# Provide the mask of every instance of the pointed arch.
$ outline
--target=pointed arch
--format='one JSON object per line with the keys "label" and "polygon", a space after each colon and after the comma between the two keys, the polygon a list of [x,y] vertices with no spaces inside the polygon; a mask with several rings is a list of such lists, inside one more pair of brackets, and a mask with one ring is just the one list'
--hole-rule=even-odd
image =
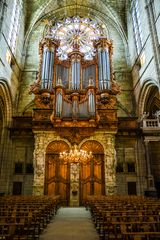
{"label": "pointed arch", "polygon": [[151,96],[155,97],[154,96],[154,95],[158,90],[158,86],[156,85],[156,81],[152,79],[147,79],[144,83],[141,89],[141,92],[139,96],[138,103],[138,114],[139,116],[143,114],[145,112],[147,112],[149,106],[147,106],[147,105],[149,102],[151,106],[151,102],[149,98]]}
{"label": "pointed arch", "polygon": [[3,79],[0,79],[0,107],[3,114],[3,118],[4,124],[5,127],[9,127],[11,125],[12,113],[13,109],[12,108],[12,98],[9,86],[7,80]]}
{"label": "pointed arch", "polygon": [[[25,48],[27,47],[27,43],[29,39],[29,37],[32,32],[40,23],[46,19],[50,19],[52,15],[57,20],[62,18],[62,17],[78,15],[83,16],[88,16],[94,19],[99,20],[102,24],[107,25],[104,23],[107,23],[113,26],[119,33],[122,39],[126,49],[127,47],[127,38],[125,30],[121,21],[118,15],[117,14],[110,5],[105,3],[101,0],[101,4],[89,6],[89,2],[85,4],[76,4],[78,5],[72,3],[66,4],[65,2],[61,4],[60,4],[56,1],[49,0],[48,2],[43,4],[38,8],[34,14],[34,16],[31,21],[25,36]],[[107,35],[108,38],[112,38],[107,28],[107,26],[105,26]],[[101,8],[98,7],[101,5]],[[45,27],[44,25],[44,29],[45,31]]]}

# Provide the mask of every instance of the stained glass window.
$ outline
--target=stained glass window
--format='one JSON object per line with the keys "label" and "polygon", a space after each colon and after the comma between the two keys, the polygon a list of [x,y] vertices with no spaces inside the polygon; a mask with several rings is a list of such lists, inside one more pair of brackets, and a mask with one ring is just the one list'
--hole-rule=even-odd
{"label": "stained glass window", "polygon": [[92,20],[88,18],[81,18],[77,16],[78,17],[68,18],[56,23],[55,26],[51,27],[50,31],[52,38],[56,39],[60,41],[60,45],[57,51],[57,54],[61,60],[65,60],[68,58],[68,54],[72,52],[76,46],[76,49],[78,46],[79,51],[84,54],[85,61],[86,60],[91,60],[95,54],[95,50],[93,44],[93,40],[98,40],[100,36],[102,36],[103,35],[101,27],[99,26],[97,22]]}

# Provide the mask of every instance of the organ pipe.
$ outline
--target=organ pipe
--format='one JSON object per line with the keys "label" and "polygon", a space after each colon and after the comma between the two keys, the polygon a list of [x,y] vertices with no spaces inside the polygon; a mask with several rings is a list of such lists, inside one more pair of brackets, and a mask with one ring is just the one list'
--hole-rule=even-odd
{"label": "organ pipe", "polygon": [[62,92],[58,92],[56,96],[56,117],[61,117],[62,115]]}
{"label": "organ pipe", "polygon": [[72,71],[72,81],[71,79],[72,84],[72,88],[73,90],[77,90],[80,89],[80,78],[81,66],[80,61],[78,61],[74,59],[73,58],[71,67]]}
{"label": "organ pipe", "polygon": [[54,58],[54,50],[53,46],[52,48],[47,48],[49,47],[45,46],[43,52],[43,57],[42,68],[41,87],[43,89],[47,89],[51,91],[52,89],[53,74]]}
{"label": "organ pipe", "polygon": [[95,106],[94,93],[90,91],[89,92],[88,97],[89,111],[90,115],[93,116],[95,115]]}
{"label": "organ pipe", "polygon": [[98,60],[99,76],[99,86],[100,90],[110,89],[110,82],[111,78],[110,69],[110,65],[109,48],[105,40],[98,46]]}

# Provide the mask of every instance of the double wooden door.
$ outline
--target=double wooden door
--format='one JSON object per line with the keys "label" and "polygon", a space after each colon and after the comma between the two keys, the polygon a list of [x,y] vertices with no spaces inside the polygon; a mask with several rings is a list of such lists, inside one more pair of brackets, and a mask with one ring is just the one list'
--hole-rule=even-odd
{"label": "double wooden door", "polygon": [[[45,183],[45,195],[60,195],[66,205],[72,205],[73,200],[77,198],[78,205],[81,205],[83,201],[87,195],[95,195],[104,194],[104,185],[105,187],[104,178],[104,168],[103,153],[93,153],[93,158],[86,163],[63,163],[59,158],[59,153],[49,151],[46,155],[46,160]],[[75,181],[73,178],[73,174],[74,175]]]}

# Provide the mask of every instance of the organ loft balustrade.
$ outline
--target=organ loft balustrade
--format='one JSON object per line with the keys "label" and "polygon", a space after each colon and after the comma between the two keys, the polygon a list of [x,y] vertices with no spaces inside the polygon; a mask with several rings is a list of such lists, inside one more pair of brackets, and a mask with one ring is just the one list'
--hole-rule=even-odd
{"label": "organ loft balustrade", "polygon": [[141,127],[144,133],[159,133],[160,129],[160,112],[159,110],[155,112],[156,113],[151,115],[153,116],[149,116],[149,113],[144,112],[142,116],[141,117]]}

